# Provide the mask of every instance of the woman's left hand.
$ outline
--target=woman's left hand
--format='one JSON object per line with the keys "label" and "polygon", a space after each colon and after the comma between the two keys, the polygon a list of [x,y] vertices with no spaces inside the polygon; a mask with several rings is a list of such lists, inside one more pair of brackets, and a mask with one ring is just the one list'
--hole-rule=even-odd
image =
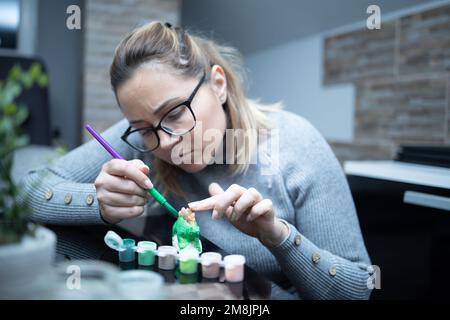
{"label": "woman's left hand", "polygon": [[226,216],[233,225],[242,232],[258,239],[267,247],[273,247],[281,243],[287,236],[289,231],[287,226],[276,217],[273,210],[272,201],[269,199],[264,199],[258,191],[254,188],[247,189],[237,184],[232,184],[225,192],[216,182],[209,185],[209,192],[211,197],[203,200],[189,203],[189,207],[194,211],[198,211],[213,210],[212,218],[216,220]]}

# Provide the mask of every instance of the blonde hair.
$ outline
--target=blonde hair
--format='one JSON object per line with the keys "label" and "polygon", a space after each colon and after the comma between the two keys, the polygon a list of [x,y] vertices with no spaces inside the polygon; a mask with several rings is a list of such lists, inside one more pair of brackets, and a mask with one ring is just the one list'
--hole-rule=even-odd
{"label": "blonde hair", "polygon": [[[228,118],[231,129],[243,129],[249,131],[247,149],[237,146],[234,159],[246,159],[243,163],[231,164],[229,168],[232,175],[243,173],[248,169],[250,160],[257,150],[258,139],[257,132],[262,129],[270,130],[271,124],[265,112],[278,110],[282,107],[280,103],[269,105],[263,105],[257,101],[246,98],[242,84],[244,76],[241,57],[238,51],[231,46],[221,45],[203,36],[191,34],[180,28],[174,28],[170,25],[159,22],[151,22],[134,30],[123,39],[116,49],[110,69],[111,86],[117,98],[117,91],[118,87],[132,77],[135,70],[139,68],[143,63],[154,62],[170,67],[182,76],[189,78],[199,77],[205,72],[208,76],[211,66],[220,65],[224,70],[227,81],[227,99],[223,106]],[[155,183],[163,185],[165,194],[172,192],[179,195],[184,195],[177,182],[177,177],[181,169],[159,159],[155,158]]]}

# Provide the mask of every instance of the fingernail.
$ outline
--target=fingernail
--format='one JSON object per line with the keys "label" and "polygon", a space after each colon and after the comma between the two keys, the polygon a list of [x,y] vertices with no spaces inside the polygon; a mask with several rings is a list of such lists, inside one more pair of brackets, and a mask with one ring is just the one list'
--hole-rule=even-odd
{"label": "fingernail", "polygon": [[153,186],[153,185],[150,180],[151,179],[146,179],[144,182],[145,186],[148,188],[152,188]]}
{"label": "fingernail", "polygon": [[218,216],[218,212],[214,209],[212,212],[212,219],[217,220]]}
{"label": "fingernail", "polygon": [[192,202],[188,203],[188,206],[192,209],[193,209],[198,205],[198,201],[194,201],[196,202]]}

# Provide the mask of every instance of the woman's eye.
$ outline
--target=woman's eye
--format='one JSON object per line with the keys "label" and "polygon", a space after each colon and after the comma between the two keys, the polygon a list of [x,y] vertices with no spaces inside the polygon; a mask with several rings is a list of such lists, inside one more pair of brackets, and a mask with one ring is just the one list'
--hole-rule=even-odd
{"label": "woman's eye", "polygon": [[146,136],[150,134],[152,131],[152,129],[150,128],[145,128],[147,129],[139,130],[139,132],[142,136]]}
{"label": "woman's eye", "polygon": [[179,118],[180,116],[181,118],[182,112],[183,114],[182,108],[178,108],[170,112],[167,116],[168,119],[171,120],[175,120]]}

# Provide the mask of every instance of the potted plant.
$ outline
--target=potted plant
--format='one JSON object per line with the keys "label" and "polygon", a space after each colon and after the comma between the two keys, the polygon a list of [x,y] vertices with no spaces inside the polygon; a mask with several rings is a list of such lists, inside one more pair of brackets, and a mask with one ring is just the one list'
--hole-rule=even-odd
{"label": "potted plant", "polygon": [[27,135],[23,132],[22,126],[29,114],[27,107],[18,103],[17,99],[23,91],[31,88],[36,85],[47,86],[48,80],[47,75],[43,72],[40,64],[34,62],[28,70],[24,70],[18,65],[14,66],[9,72],[6,78],[0,82],[0,298],[43,298],[43,294],[48,288],[46,282],[54,261],[56,238],[53,232],[43,227],[30,222],[28,218],[30,212],[25,201],[20,200],[20,186],[16,184],[11,173],[13,165],[14,153],[18,148],[26,146],[29,142]]}

